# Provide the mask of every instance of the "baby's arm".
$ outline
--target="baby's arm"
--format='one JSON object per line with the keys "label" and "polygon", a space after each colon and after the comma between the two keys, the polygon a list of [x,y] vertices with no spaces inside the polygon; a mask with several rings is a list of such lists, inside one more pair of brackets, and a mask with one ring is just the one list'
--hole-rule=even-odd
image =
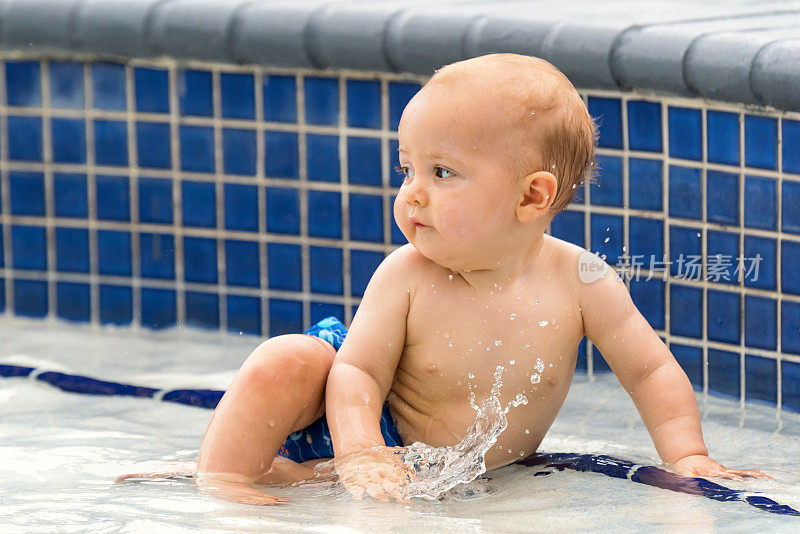
{"label": "baby's arm", "polygon": [[631,396],[650,434],[661,459],[682,474],[716,476],[739,479],[743,476],[766,476],[758,471],[727,469],[710,458],[703,439],[699,411],[691,383],[668,349],[634,305],[626,287],[610,267],[604,278],[591,283],[580,283],[580,302],[585,334],[597,346],[622,385]]}
{"label": "baby's arm", "polygon": [[[326,389],[326,410],[336,458],[345,460],[337,463],[337,470],[342,480],[351,492],[358,496],[365,491],[373,496],[384,499],[388,496],[400,497],[394,489],[406,480],[404,471],[389,450],[374,449],[370,452],[361,452],[377,447],[386,449],[379,423],[384,402],[391,387],[395,372],[405,344],[406,321],[413,290],[410,273],[418,267],[419,255],[411,246],[405,246],[391,253],[377,269],[369,283],[346,338],[336,356],[328,377]],[[380,474],[375,469],[375,463],[386,463]],[[364,479],[370,478],[382,478],[384,483]]]}

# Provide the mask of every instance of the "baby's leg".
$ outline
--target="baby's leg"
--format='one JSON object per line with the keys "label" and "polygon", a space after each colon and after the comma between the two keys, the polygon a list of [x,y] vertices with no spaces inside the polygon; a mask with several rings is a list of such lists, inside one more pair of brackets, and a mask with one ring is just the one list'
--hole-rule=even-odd
{"label": "baby's leg", "polygon": [[324,414],[324,393],[326,381],[336,350],[322,339],[304,335],[295,334],[275,337],[264,342],[248,357],[218,405],[209,424],[199,453],[197,476],[198,487],[207,492],[225,499],[254,504],[273,504],[287,501],[264,493],[252,487],[252,483],[287,482],[307,478],[313,473],[313,468],[281,458],[274,462],[278,450],[290,433],[306,427]]}

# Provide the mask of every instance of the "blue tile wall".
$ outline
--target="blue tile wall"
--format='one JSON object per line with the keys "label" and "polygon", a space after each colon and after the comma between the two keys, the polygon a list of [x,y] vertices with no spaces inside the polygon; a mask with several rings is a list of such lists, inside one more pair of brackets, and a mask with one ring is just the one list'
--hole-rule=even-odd
{"label": "blue tile wall", "polygon": [[[406,241],[392,217],[392,204],[399,183],[396,132],[404,109],[425,81],[416,77],[375,73],[361,74],[193,64],[92,62],[31,56],[3,61],[5,107],[1,108],[0,195],[0,312],[35,317],[51,314],[68,321],[167,328],[179,323],[265,336],[302,331],[312,320],[333,314],[350,321],[373,273],[388,252]],[[716,103],[587,91],[587,106],[599,126],[596,183],[579,190],[569,208],[551,221],[550,234],[600,254],[623,275],[634,303],[671,349],[696,389],[800,411],[800,277],[795,276],[800,250],[800,115]],[[578,349],[578,369],[603,372],[609,369],[598,350],[584,339]]]}

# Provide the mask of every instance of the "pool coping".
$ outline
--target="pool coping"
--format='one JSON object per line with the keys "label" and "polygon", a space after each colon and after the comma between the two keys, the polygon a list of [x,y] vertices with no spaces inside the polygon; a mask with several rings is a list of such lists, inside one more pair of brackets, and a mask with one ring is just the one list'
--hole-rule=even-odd
{"label": "pool coping", "polygon": [[170,58],[293,68],[337,69],[429,75],[444,64],[487,53],[512,52],[542,57],[559,67],[577,86],[589,89],[612,89],[703,98],[800,112],[800,4],[795,0],[771,0],[760,2],[715,2],[708,0],[661,0],[647,3],[613,0],[603,2],[547,0],[505,0],[496,2],[441,0],[434,5],[418,0],[296,0],[292,2],[269,0],[47,0],[0,0],[0,50],[94,54],[104,58]]}

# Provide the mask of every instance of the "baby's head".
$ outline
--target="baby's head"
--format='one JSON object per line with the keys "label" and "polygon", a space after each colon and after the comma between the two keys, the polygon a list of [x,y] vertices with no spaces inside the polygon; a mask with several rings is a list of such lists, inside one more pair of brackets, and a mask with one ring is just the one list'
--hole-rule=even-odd
{"label": "baby's head", "polygon": [[461,241],[473,252],[496,242],[514,241],[514,232],[531,231],[527,223],[534,222],[542,232],[551,218],[569,204],[578,186],[591,177],[596,140],[596,128],[579,94],[563,74],[545,60],[514,54],[492,54],[450,64],[437,71],[405,108],[399,127],[400,163],[406,178],[395,204],[395,217],[399,226],[409,240],[423,252],[433,233]]}

